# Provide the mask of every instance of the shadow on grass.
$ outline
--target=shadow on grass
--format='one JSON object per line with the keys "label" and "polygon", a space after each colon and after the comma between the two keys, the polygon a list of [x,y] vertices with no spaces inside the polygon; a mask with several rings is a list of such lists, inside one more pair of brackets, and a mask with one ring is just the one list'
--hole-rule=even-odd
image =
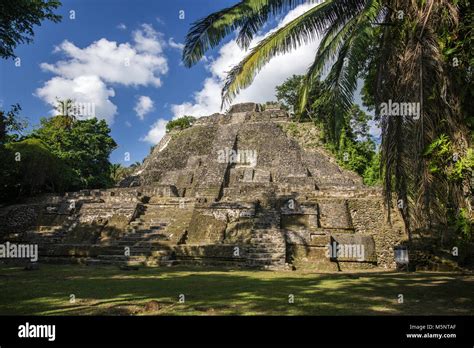
{"label": "shadow on grass", "polygon": [[[0,314],[73,315],[123,315],[146,314],[181,315],[376,315],[384,314],[417,315],[453,315],[474,313],[474,276],[443,273],[375,273],[337,274],[315,274],[292,272],[273,272],[184,267],[174,268],[145,268],[134,271],[125,271],[112,267],[96,267],[45,265],[38,271],[26,272],[18,268],[0,267],[0,285],[2,289],[0,300]],[[151,300],[157,301],[161,307],[151,312],[144,311],[145,304]],[[184,304],[178,301],[180,294],[184,294]],[[71,295],[75,296],[75,302],[71,302]],[[404,302],[399,303],[401,294]]]}

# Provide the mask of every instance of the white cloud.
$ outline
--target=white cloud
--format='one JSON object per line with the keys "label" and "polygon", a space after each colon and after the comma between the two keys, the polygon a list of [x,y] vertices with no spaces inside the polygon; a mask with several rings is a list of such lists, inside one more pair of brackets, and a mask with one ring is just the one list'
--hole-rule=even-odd
{"label": "white cloud", "polygon": [[[221,101],[221,90],[228,72],[248,54],[238,46],[234,39],[220,48],[217,58],[206,62],[211,76],[205,79],[202,89],[193,93],[193,100],[170,106],[175,119],[184,115],[205,116],[220,111]],[[304,74],[314,59],[320,40],[316,40],[284,55],[278,55],[265,65],[255,78],[252,84],[238,95],[232,103],[247,102],[257,102],[261,103],[275,99],[275,87],[294,74]],[[274,29],[262,36],[255,37],[251,44],[250,49],[271,32],[283,26],[317,4],[311,3],[298,6],[287,14]]]}
{"label": "white cloud", "polygon": [[179,43],[175,42],[173,37],[171,37],[168,41],[169,46],[176,49],[181,50],[183,50],[185,45],[183,43]]}
{"label": "white cloud", "polygon": [[127,28],[127,26],[123,23],[121,23],[117,25],[117,29],[124,30],[128,29]]}
{"label": "white cloud", "polygon": [[[57,97],[61,99],[70,98],[78,102],[86,100],[95,100],[97,104],[96,111],[98,118],[103,118],[112,124],[117,108],[108,98],[114,96],[114,90],[110,88],[105,84],[114,84],[126,86],[150,86],[158,87],[162,85],[161,76],[168,72],[168,65],[167,60],[163,53],[163,48],[166,44],[162,34],[155,31],[151,25],[145,24],[132,33],[133,42],[120,44],[103,38],[84,48],[80,48],[66,40],[56,47],[54,52],[63,54],[65,58],[53,64],[42,63],[40,68],[58,75],[47,81],[35,94],[51,105],[55,105]],[[83,88],[92,85],[95,89]]]}
{"label": "white cloud", "polygon": [[134,31],[133,35],[136,49],[141,52],[153,54],[157,54],[162,53],[165,42],[163,40],[163,34],[156,32],[151,25],[147,24],[142,24],[141,29]]}
{"label": "white cloud", "polygon": [[213,76],[205,80],[203,88],[199,91],[195,92],[193,98],[193,102],[187,102],[177,105],[171,105],[171,110],[175,118],[177,118],[186,115],[199,117],[208,115],[220,111],[221,100],[220,98],[222,85],[218,79]]}
{"label": "white cloud", "polygon": [[60,60],[54,64],[42,63],[41,67],[43,70],[52,72],[63,77],[72,79],[84,75],[95,75],[107,82],[123,84],[127,86],[152,85],[157,87],[161,86],[161,82],[160,75],[167,73],[168,69],[167,60],[165,56],[138,52],[148,50],[154,51],[158,48],[152,48],[153,45],[146,40],[136,44],[141,48],[132,46],[128,43],[120,44],[103,38],[82,49],[67,40],[57,47],[56,51],[66,54],[67,60]]}
{"label": "white cloud", "polygon": [[[50,105],[55,106],[58,98],[62,100],[73,99],[78,103],[91,103],[94,107],[96,115],[105,120],[111,125],[117,112],[117,107],[109,100],[116,95],[113,89],[108,89],[104,82],[100,80],[97,76],[91,75],[86,76],[80,76],[73,79],[68,79],[61,77],[54,77],[50,80],[42,87],[36,90],[36,95],[44,100]],[[92,118],[94,115],[90,115]]]}
{"label": "white cloud", "polygon": [[[115,96],[114,89],[108,89],[104,82],[94,75],[85,75],[70,79],[59,77],[55,77],[46,82],[44,86],[36,90],[36,95],[44,100],[51,105],[55,107],[58,98],[62,100],[73,99],[79,103],[91,103],[94,107],[96,115],[105,120],[111,125],[117,112],[117,107],[111,102],[110,98]],[[89,115],[92,117],[95,115]]]}
{"label": "white cloud", "polygon": [[144,119],[145,115],[154,110],[154,103],[152,99],[150,97],[146,96],[140,96],[138,99],[134,109],[137,114],[138,117],[142,120]]}
{"label": "white cloud", "polygon": [[150,129],[147,134],[147,135],[139,140],[144,141],[150,143],[154,145],[158,143],[163,137],[166,133],[166,125],[168,121],[164,119],[158,119],[150,128]]}

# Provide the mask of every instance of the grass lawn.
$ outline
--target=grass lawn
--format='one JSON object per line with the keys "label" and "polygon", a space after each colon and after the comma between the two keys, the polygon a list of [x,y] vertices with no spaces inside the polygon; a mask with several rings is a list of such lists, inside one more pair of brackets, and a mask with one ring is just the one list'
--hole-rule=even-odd
{"label": "grass lawn", "polygon": [[[25,272],[22,268],[3,265],[0,269],[0,315],[7,315],[192,315],[378,315],[382,314],[421,315],[470,315],[474,313],[474,276],[445,273],[380,273],[326,274],[291,271],[273,272],[194,267],[148,268],[127,271],[112,267],[93,267],[70,265],[41,265],[40,270]],[[185,294],[185,303],[178,303],[179,294]],[[294,303],[289,303],[289,295],[294,295]],[[403,294],[403,303],[399,303],[399,294]],[[73,293],[76,302],[70,300]]]}

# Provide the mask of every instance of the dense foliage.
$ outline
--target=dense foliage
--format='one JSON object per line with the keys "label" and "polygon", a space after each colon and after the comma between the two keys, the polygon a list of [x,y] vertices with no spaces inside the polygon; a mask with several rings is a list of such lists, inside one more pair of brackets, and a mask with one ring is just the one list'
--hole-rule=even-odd
{"label": "dense foliage", "polygon": [[167,133],[173,130],[174,129],[185,129],[191,127],[195,120],[195,117],[189,116],[183,116],[183,117],[170,121],[166,124],[166,131]]}
{"label": "dense foliage", "polygon": [[26,128],[28,124],[26,120],[20,118],[19,114],[21,111],[21,106],[18,104],[12,105],[11,111],[6,112],[0,109],[0,145],[8,142],[17,140],[20,136],[22,131]]}
{"label": "dense foliage", "polygon": [[61,160],[53,154],[45,143],[38,139],[29,138],[21,141],[8,143],[5,148],[8,152],[7,161],[8,168],[6,180],[7,185],[6,189],[10,195],[14,195],[19,196],[26,195],[30,196],[42,192],[57,192],[63,190],[67,184],[65,174],[68,169]]}
{"label": "dense foliage", "polygon": [[[312,104],[307,106],[306,110],[302,113],[297,112],[294,118],[300,121],[304,121],[311,120],[321,131],[321,139],[327,149],[333,153],[341,166],[354,171],[363,177],[364,183],[368,185],[373,185],[380,184],[379,165],[380,157],[376,151],[376,145],[369,133],[371,117],[354,104],[349,111],[344,113],[344,118],[340,137],[338,142],[333,142],[326,123],[322,120],[324,113],[329,111],[332,107],[328,102],[323,84],[319,84],[319,88],[312,90]],[[276,97],[286,108],[296,110],[300,99],[300,92],[304,77],[300,75],[293,75],[282,84],[276,87]]]}
{"label": "dense foliage", "polygon": [[110,177],[114,184],[117,185],[123,180],[133,174],[141,164],[140,162],[136,162],[131,165],[127,167],[125,167],[118,163],[112,164],[111,163],[110,170]]}
{"label": "dense foliage", "polygon": [[61,5],[61,2],[56,0],[2,0],[0,3],[0,58],[8,58],[15,57],[14,50],[18,44],[27,43],[32,43],[34,34],[33,27],[41,25],[41,21],[48,20],[58,23],[62,17],[52,12]]}
{"label": "dense foliage", "polygon": [[21,134],[24,129],[24,125],[19,116],[20,109],[16,104],[9,113],[0,112],[0,122],[2,126],[0,134],[0,155],[2,159],[0,166],[1,201],[11,201],[26,196],[44,192],[60,192],[92,188],[105,188],[114,184],[111,174],[111,166],[108,159],[110,154],[116,147],[116,143],[110,136],[110,129],[104,120],[91,119],[87,120],[77,120],[68,116],[60,115],[42,119],[38,128],[26,135]]}
{"label": "dense foliage", "polygon": [[72,189],[106,187],[112,184],[110,180],[110,164],[108,159],[110,154],[117,146],[115,142],[109,135],[110,129],[104,120],[98,120],[95,118],[87,120],[77,120],[71,124],[67,116],[60,115],[50,118],[42,118],[40,127],[31,134],[31,137],[41,139],[51,150],[54,155],[63,161],[71,170],[69,181],[69,188]]}

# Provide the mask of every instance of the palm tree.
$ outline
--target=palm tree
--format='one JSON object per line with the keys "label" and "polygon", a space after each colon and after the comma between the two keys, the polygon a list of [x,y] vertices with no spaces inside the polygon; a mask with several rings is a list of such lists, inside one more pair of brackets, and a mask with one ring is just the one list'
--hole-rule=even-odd
{"label": "palm tree", "polygon": [[[440,37],[443,32],[456,31],[460,10],[448,0],[326,0],[320,2],[284,26],[268,34],[249,51],[246,57],[229,72],[222,91],[222,104],[227,106],[240,90],[249,86],[260,69],[276,55],[288,52],[319,37],[321,41],[313,62],[307,71],[300,92],[300,111],[305,110],[312,87],[316,81],[323,80],[328,89],[328,104],[333,106],[333,113],[324,120],[331,131],[333,141],[337,143],[343,123],[343,115],[350,109],[359,78],[363,78],[373,98],[376,118],[380,123],[382,131],[382,169],[387,207],[392,205],[392,191],[396,192],[400,210],[409,228],[412,219],[425,228],[431,225],[433,214],[441,219],[447,200],[452,200],[457,207],[464,204],[461,186],[449,187],[447,183],[437,181],[429,172],[429,160],[423,156],[424,149],[441,134],[448,134],[455,144],[457,153],[466,153],[469,143],[461,102],[450,79],[440,45]],[[313,2],[300,0],[243,0],[233,6],[214,13],[194,23],[187,36],[183,56],[183,63],[189,67],[198,62],[207,50],[216,46],[230,33],[237,32],[237,41],[242,49],[248,49],[255,35],[271,17],[287,12],[300,4]],[[420,103],[420,114],[418,119],[381,115],[379,106],[388,100]],[[411,205],[415,211],[408,211]]]}
{"label": "palm tree", "polygon": [[116,163],[110,165],[110,176],[115,185],[116,184],[117,184],[127,176],[128,174],[127,168],[125,168],[120,164]]}
{"label": "palm tree", "polygon": [[64,119],[65,127],[69,129],[70,129],[75,122],[76,122],[77,118],[75,114],[76,112],[74,105],[74,101],[72,99],[68,99],[62,100],[58,98],[57,99],[57,103],[55,108],[58,113],[57,117],[58,116],[62,117]]}

